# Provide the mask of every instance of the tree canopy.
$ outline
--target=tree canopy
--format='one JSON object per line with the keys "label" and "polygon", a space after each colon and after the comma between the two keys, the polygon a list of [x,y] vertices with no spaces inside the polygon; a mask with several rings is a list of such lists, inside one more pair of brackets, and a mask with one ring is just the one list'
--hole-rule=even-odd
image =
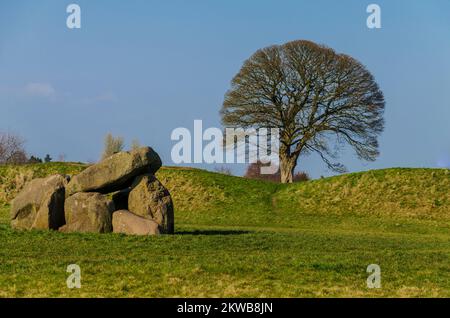
{"label": "tree canopy", "polygon": [[373,76],[360,62],[346,54],[338,54],[331,48],[308,41],[300,40],[280,45],[274,45],[259,50],[246,60],[239,72],[232,80],[230,89],[226,93],[221,112],[223,124],[228,127],[280,128],[280,147],[279,152],[282,182],[292,182],[293,173],[300,155],[315,152],[321,157],[330,169],[337,171],[345,171],[344,165],[336,161],[338,152],[342,145],[350,144],[360,159],[372,161],[378,156],[378,137],[384,127],[383,113],[385,105],[384,96]]}

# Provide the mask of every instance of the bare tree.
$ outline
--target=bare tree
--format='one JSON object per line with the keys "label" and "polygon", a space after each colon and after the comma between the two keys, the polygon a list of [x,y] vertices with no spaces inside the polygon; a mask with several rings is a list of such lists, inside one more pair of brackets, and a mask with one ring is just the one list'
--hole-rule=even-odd
{"label": "bare tree", "polygon": [[281,181],[285,183],[293,181],[293,173],[300,155],[317,152],[330,169],[341,172],[346,170],[342,164],[335,162],[339,149],[345,144],[351,145],[360,159],[372,161],[379,155],[377,138],[384,128],[383,116],[385,103],[383,95],[372,75],[363,65],[353,58],[344,54],[338,54],[330,48],[307,41],[294,41],[281,45],[275,45],[259,50],[246,61],[237,75],[233,78],[230,90],[226,93],[221,112],[223,124],[228,127],[259,128],[263,127],[280,128],[280,141],[279,154],[281,166]]}
{"label": "bare tree", "polygon": [[102,156],[102,160],[114,154],[123,150],[124,148],[124,141],[122,137],[115,137],[110,133],[108,133],[105,138],[104,143],[104,148]]}
{"label": "bare tree", "polygon": [[19,136],[15,134],[8,133],[4,133],[0,132],[0,164],[21,164],[27,162],[27,157],[26,152],[24,148],[24,143],[25,143],[24,139]]}
{"label": "bare tree", "polygon": [[141,148],[141,145],[138,139],[133,139],[131,145],[131,151],[137,150],[137,149]]}

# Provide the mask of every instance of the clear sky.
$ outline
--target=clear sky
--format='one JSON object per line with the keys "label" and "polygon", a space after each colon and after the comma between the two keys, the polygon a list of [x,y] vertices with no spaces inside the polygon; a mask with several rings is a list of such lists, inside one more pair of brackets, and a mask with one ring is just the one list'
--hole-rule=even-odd
{"label": "clear sky", "polygon": [[[299,1],[251,0],[194,1],[110,1],[102,0],[43,1],[0,0],[0,130],[19,133],[27,140],[27,152],[43,157],[48,152],[55,158],[64,153],[69,161],[96,161],[100,156],[104,134],[109,132],[123,136],[129,143],[134,137],[158,150],[166,165],[172,165],[170,151],[175,142],[170,140],[171,131],[177,127],[193,128],[193,119],[202,119],[205,127],[220,126],[219,110],[231,79],[238,71],[244,60],[259,48],[298,39],[305,39],[324,44],[358,59],[372,72],[386,97],[385,130],[380,139],[381,156],[374,163],[361,163],[350,150],[342,153],[341,160],[351,171],[390,167],[429,167],[450,166],[450,0]],[[315,155],[300,159],[298,167],[314,177],[331,174]],[[75,2],[81,6],[81,29],[69,30],[66,25],[66,6]],[[368,29],[366,8],[371,2],[381,6],[382,29]],[[244,166],[232,166],[234,174],[242,174]],[[210,169],[215,167],[201,164],[195,166]]]}

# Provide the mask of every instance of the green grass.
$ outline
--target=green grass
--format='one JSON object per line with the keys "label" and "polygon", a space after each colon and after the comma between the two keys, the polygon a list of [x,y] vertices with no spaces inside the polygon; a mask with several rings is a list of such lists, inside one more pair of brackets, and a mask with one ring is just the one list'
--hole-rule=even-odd
{"label": "green grass", "polygon": [[[220,297],[418,297],[450,297],[450,182],[447,170],[416,169],[392,169],[352,174],[291,185],[280,185],[234,177],[193,169],[163,168],[157,176],[170,190],[175,204],[176,236],[136,237],[113,234],[67,234],[43,231],[13,231],[9,226],[9,206],[0,204],[0,296],[9,297]],[[28,167],[0,167],[0,177],[11,195],[17,192],[15,181],[22,174],[41,176],[61,171],[72,175],[84,167],[79,165],[54,164]],[[68,289],[66,267],[73,263],[80,265],[82,272],[82,289]],[[382,289],[368,289],[366,267],[373,263],[380,265],[382,274]]]}

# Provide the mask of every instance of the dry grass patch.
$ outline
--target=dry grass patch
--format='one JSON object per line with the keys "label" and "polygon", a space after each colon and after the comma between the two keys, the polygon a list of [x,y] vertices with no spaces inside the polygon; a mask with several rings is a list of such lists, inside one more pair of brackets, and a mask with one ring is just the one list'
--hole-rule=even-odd
{"label": "dry grass patch", "polygon": [[282,208],[291,209],[295,206],[298,211],[307,213],[340,214],[351,214],[380,217],[384,216],[406,218],[432,219],[446,220],[450,219],[450,174],[448,169],[410,169],[396,168],[394,169],[376,170],[339,176],[297,184],[287,187],[275,194],[277,204]]}

